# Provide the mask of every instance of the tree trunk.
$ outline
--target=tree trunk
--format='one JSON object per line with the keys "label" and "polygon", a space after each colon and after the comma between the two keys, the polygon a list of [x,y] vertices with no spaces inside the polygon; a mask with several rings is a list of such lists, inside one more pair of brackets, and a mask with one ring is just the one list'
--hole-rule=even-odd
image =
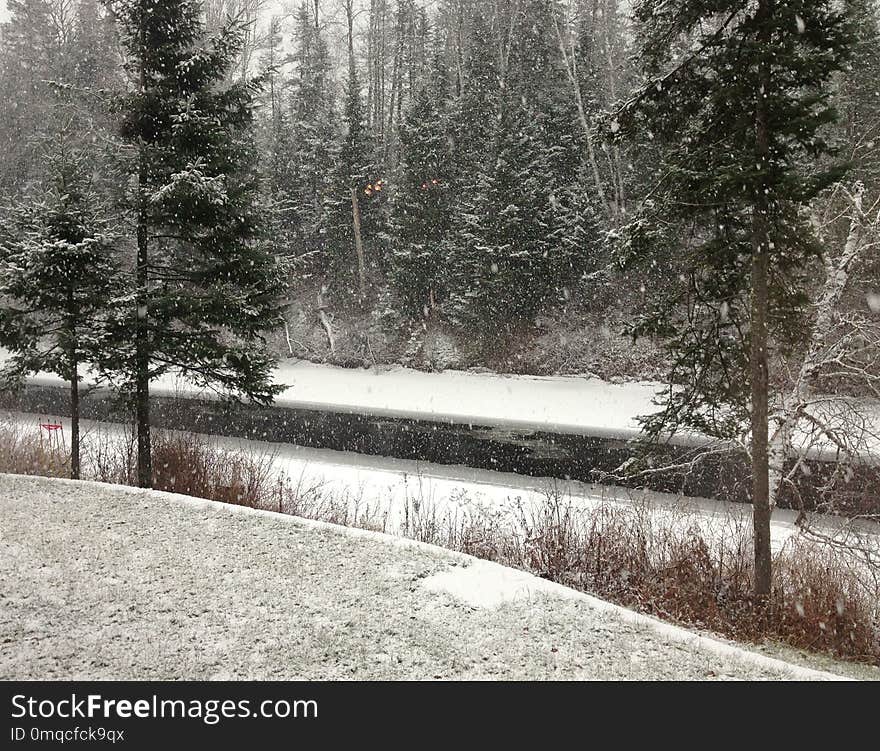
{"label": "tree trunk", "polygon": [[319,290],[317,304],[318,316],[327,336],[329,349],[331,354],[335,354],[335,339],[329,317],[327,313],[327,304],[322,291]]}
{"label": "tree trunk", "polygon": [[[750,384],[751,388],[751,452],[753,483],[752,490],[755,574],[754,586],[755,596],[767,598],[771,592],[772,570],[770,535],[770,518],[768,436],[768,284],[769,250],[768,197],[764,186],[759,184],[752,217],[751,320]],[[770,150],[769,126],[766,99],[769,95],[771,76],[769,60],[763,59],[760,64],[760,87],[756,101],[755,120],[756,157],[762,170],[768,169]],[[762,48],[769,41],[767,27],[771,0],[759,0],[758,19],[762,26],[758,36]]]}
{"label": "tree trunk", "polygon": [[[138,176],[138,193],[136,284],[135,367],[135,416],[137,432],[137,479],[139,487],[152,488],[149,387],[149,369],[150,351],[148,309],[148,222],[146,187],[148,180],[148,168],[146,148],[142,142],[140,148]],[[141,46],[140,89],[144,93],[145,85],[143,61],[146,50]]]}
{"label": "tree trunk", "polygon": [[366,104],[367,122],[371,129],[375,127],[374,106],[375,73],[374,64],[375,24],[376,20],[375,11],[375,0],[370,0],[368,28],[367,33],[367,89]]}
{"label": "tree trunk", "polygon": [[[78,380],[78,347],[77,334],[78,313],[73,286],[68,286],[67,297],[66,324],[70,338],[68,353],[68,365],[70,372],[70,399],[71,421],[71,452],[70,473],[71,479],[80,480],[79,409],[80,411]],[[63,189],[66,190],[66,183],[62,180]]]}
{"label": "tree trunk", "polygon": [[752,494],[754,533],[755,580],[755,594],[762,597],[769,595],[771,583],[770,519],[768,437],[768,357],[767,353],[768,261],[768,251],[766,239],[766,219],[761,208],[756,208],[753,218],[753,242],[751,312],[751,451],[753,481]]}
{"label": "tree trunk", "polygon": [[351,190],[353,221],[353,229],[358,267],[359,293],[362,303],[366,298],[366,290],[365,267],[364,251],[362,242],[360,216],[357,188],[352,188]]}
{"label": "tree trunk", "polygon": [[354,15],[353,4],[353,0],[345,0],[344,4],[347,26],[347,41],[349,68],[350,74],[355,70],[355,59],[353,37],[353,21]]}
{"label": "tree trunk", "polygon": [[[608,0],[603,14],[604,24],[604,43],[606,59],[607,90],[610,104],[616,106],[618,96],[617,75],[617,68],[615,64],[615,43],[619,36],[619,31],[617,27],[618,15],[618,0]],[[610,150],[612,183],[615,195],[615,216],[626,214],[626,199],[622,166],[619,146],[615,143]]]}
{"label": "tree trunk", "polygon": [[71,370],[70,389],[71,429],[71,479],[77,480],[81,477],[80,456],[80,397],[78,383],[78,366],[75,345],[70,356],[70,366]]}
{"label": "tree trunk", "polygon": [[852,211],[848,233],[843,250],[837,258],[825,257],[825,281],[816,304],[816,314],[811,330],[808,349],[792,389],[783,401],[779,414],[779,426],[770,441],[769,490],[771,511],[774,507],[784,482],[786,462],[794,456],[792,441],[795,428],[802,416],[801,411],[813,397],[816,380],[827,358],[834,358],[838,348],[828,341],[834,325],[834,312],[846,289],[850,276],[850,270],[864,248],[865,231],[861,192],[858,188],[851,197]]}
{"label": "tree trunk", "polygon": [[567,77],[572,88],[578,113],[578,118],[585,134],[588,161],[599,201],[604,206],[609,217],[616,226],[618,222],[618,207],[616,203],[608,200],[599,170],[593,141],[594,133],[587,116],[578,76],[576,59],[573,50],[566,50],[566,42],[558,21],[554,14],[554,26]]}
{"label": "tree trunk", "polygon": [[149,328],[147,298],[148,276],[148,257],[147,234],[144,200],[142,197],[138,219],[137,238],[138,244],[136,278],[137,290],[136,301],[137,305],[135,335],[135,405],[137,432],[137,477],[139,487],[148,488],[152,486],[149,388]]}
{"label": "tree trunk", "polygon": [[[390,158],[390,147],[391,138],[394,133],[395,119],[395,108],[400,86],[400,74],[402,50],[401,49],[401,32],[398,24],[397,37],[392,69],[386,134],[385,145],[383,153],[384,161],[387,166]],[[396,154],[392,164],[397,164]]]}

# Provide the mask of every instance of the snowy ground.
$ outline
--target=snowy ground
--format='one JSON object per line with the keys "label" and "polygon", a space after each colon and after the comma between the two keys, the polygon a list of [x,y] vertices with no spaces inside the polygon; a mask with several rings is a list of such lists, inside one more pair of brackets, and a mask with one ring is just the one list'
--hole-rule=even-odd
{"label": "snowy ground", "polygon": [[830,677],[824,674],[688,632],[510,569],[437,549],[388,537],[166,494],[87,483],[0,475],[0,679],[457,679],[769,679]]}
{"label": "snowy ground", "polygon": [[278,405],[305,408],[328,409],[380,415],[567,433],[580,433],[588,429],[592,436],[626,438],[636,435],[640,429],[635,417],[657,411],[652,400],[660,385],[649,383],[612,384],[596,379],[569,377],[535,377],[449,371],[430,373],[395,367],[354,370],[302,362],[281,364],[275,380],[291,386],[277,398]]}

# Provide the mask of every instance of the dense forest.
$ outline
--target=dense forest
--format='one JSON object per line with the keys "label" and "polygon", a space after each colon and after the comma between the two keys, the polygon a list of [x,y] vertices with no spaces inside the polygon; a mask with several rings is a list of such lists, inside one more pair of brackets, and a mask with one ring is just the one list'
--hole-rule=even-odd
{"label": "dense forest", "polygon": [[[641,2],[635,12],[614,0],[444,0],[436,4],[409,0],[310,0],[282,7],[261,0],[210,0],[198,5],[200,46],[231,29],[237,38],[222,80],[249,86],[248,166],[258,195],[260,243],[283,264],[290,328],[278,347],[302,356],[350,363],[395,360],[417,365],[487,365],[496,369],[594,370],[601,375],[662,376],[652,355],[645,364],[614,339],[631,323],[640,333],[658,333],[637,321],[639,314],[688,298],[694,268],[682,246],[710,231],[685,212],[667,211],[662,194],[671,184],[670,157],[661,144],[664,126],[629,128],[624,108],[634,103],[651,74],[646,35],[664,23],[663,3]],[[133,208],[127,199],[131,144],[121,135],[121,103],[136,84],[121,31],[122,4],[85,0],[9,0],[9,19],[2,27],[3,153],[0,183],[7,212],[50,199],[62,171],[75,172],[90,212],[119,229]],[[878,166],[877,9],[871,0],[842,3],[854,24],[853,58],[826,75],[838,115],[818,133],[851,168],[842,187],[864,184],[867,205],[876,191]],[[608,345],[625,364],[620,373],[594,352],[579,360],[576,341],[605,321],[612,321]],[[809,20],[810,3],[783,3],[789,33],[808,35],[822,32],[821,19]],[[666,64],[684,61],[701,30],[657,29],[669,42]],[[832,187],[809,200],[814,215],[846,208]],[[719,157],[703,159],[695,136],[692,169],[709,173],[727,168]],[[127,232],[114,239],[112,259],[125,267]],[[826,242],[843,241],[844,226],[825,226]],[[713,122],[719,145],[732,123]],[[805,159],[828,159],[805,149]],[[543,333],[542,347],[528,347]],[[653,354],[654,336],[644,346]]]}
{"label": "dense forest", "polygon": [[[687,428],[744,448],[753,461],[755,510],[772,508],[775,492],[799,470],[810,442],[836,451],[844,474],[871,434],[861,398],[880,395],[880,25],[876,0],[638,0],[632,6],[612,0],[313,0],[287,6],[249,0],[8,0],[8,20],[0,26],[0,112],[0,342],[15,354],[3,373],[8,384],[45,369],[69,379],[75,415],[80,367],[85,362],[131,396],[138,426],[149,426],[149,380],[173,369],[206,387],[269,402],[273,356],[284,354],[349,365],[381,362],[655,378],[668,384],[664,410],[644,423],[649,438]],[[149,429],[138,432],[141,484],[150,483]]]}

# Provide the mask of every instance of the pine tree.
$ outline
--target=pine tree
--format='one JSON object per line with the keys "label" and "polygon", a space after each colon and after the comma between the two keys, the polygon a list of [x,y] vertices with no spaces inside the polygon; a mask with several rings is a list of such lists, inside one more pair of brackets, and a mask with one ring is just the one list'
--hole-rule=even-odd
{"label": "pine tree", "polygon": [[448,124],[445,109],[448,103],[444,70],[438,63],[434,77],[418,91],[399,130],[401,162],[396,177],[389,230],[392,239],[389,263],[389,281],[403,305],[404,313],[411,316],[419,316],[445,298],[451,270],[444,252],[455,203],[452,158],[447,132]]}
{"label": "pine tree", "polygon": [[0,242],[0,343],[14,354],[1,375],[5,387],[19,387],[28,375],[41,371],[57,374],[70,383],[71,445],[71,478],[78,479],[80,475],[79,385],[81,364],[98,361],[104,345],[105,330],[102,324],[107,317],[111,302],[120,289],[120,272],[113,260],[115,238],[102,211],[100,198],[90,185],[86,175],[88,163],[82,150],[71,143],[70,133],[61,128],[50,144],[46,167],[53,180],[41,196],[17,208],[6,238]]}
{"label": "pine tree", "polygon": [[260,214],[255,206],[259,193],[252,142],[253,102],[260,83],[246,78],[227,83],[243,41],[243,27],[233,21],[212,39],[205,38],[200,6],[195,0],[122,0],[114,5],[136,89],[124,100],[121,133],[133,146],[137,156],[131,165],[134,187],[132,198],[137,249],[135,269],[135,302],[128,316],[120,320],[120,347],[118,356],[126,363],[130,377],[127,386],[133,390],[138,434],[138,483],[147,488],[151,483],[149,380],[173,368],[199,386],[223,389],[230,394],[266,403],[278,389],[270,385],[272,359],[261,345],[263,331],[279,322],[278,298],[281,279],[276,261],[260,241]]}
{"label": "pine tree", "polygon": [[[492,336],[512,333],[519,325],[531,323],[540,310],[564,298],[567,284],[574,280],[591,258],[596,223],[581,183],[583,143],[567,90],[558,47],[551,36],[553,4],[547,0],[530,0],[518,6],[511,27],[513,32],[505,70],[466,78],[457,133],[471,133],[476,141],[490,140],[471,160],[462,160],[461,201],[456,225],[451,234],[451,254],[458,272],[450,307],[451,318],[475,331],[489,325]],[[490,34],[475,20],[475,49],[484,47]]]}
{"label": "pine tree", "polygon": [[663,147],[662,178],[627,233],[631,251],[647,260],[663,243],[679,249],[685,280],[635,331],[667,335],[674,362],[665,412],[645,423],[650,435],[659,436],[685,425],[725,438],[737,437],[749,420],[755,543],[755,592],[767,597],[771,587],[770,514],[768,483],[768,371],[771,346],[792,336],[803,299],[800,272],[819,250],[799,210],[842,173],[824,159],[831,150],[822,134],[836,116],[829,103],[832,77],[843,68],[851,47],[851,32],[844,16],[830,0],[800,0],[783,3],[773,0],[709,2],[705,0],[643,0],[637,5],[640,57],[647,78],[634,99],[611,125],[611,131],[640,131]]}
{"label": "pine tree", "polygon": [[379,264],[380,238],[384,228],[384,208],[387,182],[376,162],[376,145],[367,125],[357,69],[351,64],[344,92],[343,133],[334,155],[336,165],[325,202],[325,268],[328,286],[339,300],[344,301],[362,297],[357,242],[354,226],[356,205],[365,266],[370,267]]}

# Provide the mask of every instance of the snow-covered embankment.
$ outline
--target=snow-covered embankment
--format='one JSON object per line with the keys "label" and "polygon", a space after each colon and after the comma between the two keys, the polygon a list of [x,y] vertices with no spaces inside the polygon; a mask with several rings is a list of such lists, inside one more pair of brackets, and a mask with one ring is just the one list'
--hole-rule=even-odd
{"label": "snow-covered embankment", "polygon": [[350,678],[576,678],[581,679],[828,678],[828,674],[802,668],[658,622],[520,572],[409,541],[166,494],[96,484],[0,475],[0,580],[2,584],[0,678],[186,678],[317,679]]}

